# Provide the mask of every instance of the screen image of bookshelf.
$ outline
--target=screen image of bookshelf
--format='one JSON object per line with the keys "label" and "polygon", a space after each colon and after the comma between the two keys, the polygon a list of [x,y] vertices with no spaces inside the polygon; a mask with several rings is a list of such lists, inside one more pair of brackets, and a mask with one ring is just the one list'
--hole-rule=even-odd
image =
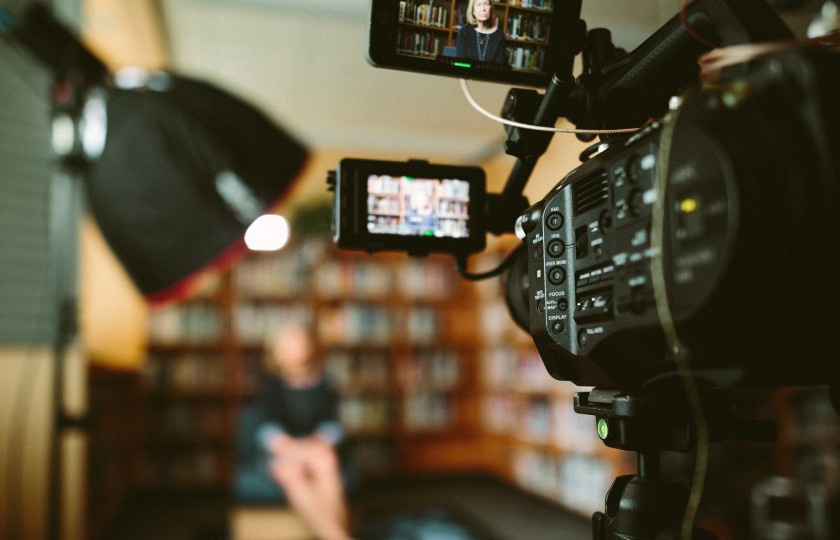
{"label": "screen image of bookshelf", "polygon": [[[400,54],[432,59],[441,56],[454,56],[458,32],[462,25],[467,24],[467,2],[463,0],[426,1],[418,0],[406,0],[399,3],[399,21],[397,47]],[[554,10],[554,0],[509,0],[495,2],[495,14],[505,38],[507,64],[517,70],[542,71],[549,46],[551,31],[551,14]]]}
{"label": "screen image of bookshelf", "polygon": [[388,175],[371,175],[367,181],[368,197],[368,231],[373,234],[422,235],[442,236],[456,238],[469,236],[469,218],[468,209],[470,197],[468,182],[456,179],[413,178],[404,176],[396,177]]}
{"label": "screen image of bookshelf", "polygon": [[475,357],[471,333],[474,328],[474,309],[470,286],[457,278],[450,260],[431,256],[423,259],[338,252],[324,240],[308,240],[276,254],[250,254],[215,285],[189,301],[152,312],[149,323],[152,343],[142,379],[144,440],[140,484],[147,487],[227,486],[233,475],[236,420],[239,407],[255,393],[261,381],[265,339],[283,320],[296,319],[311,322],[318,338],[318,351],[326,360],[327,371],[339,394],[339,416],[348,434],[348,445],[354,468],[367,476],[414,468],[422,469],[447,467],[453,449],[472,456],[470,442],[475,439]]}

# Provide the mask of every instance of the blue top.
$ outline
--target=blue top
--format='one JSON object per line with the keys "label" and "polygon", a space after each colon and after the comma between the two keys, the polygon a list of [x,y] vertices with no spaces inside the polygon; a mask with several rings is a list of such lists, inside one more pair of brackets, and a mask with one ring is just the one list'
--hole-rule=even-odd
{"label": "blue top", "polygon": [[333,444],[339,443],[344,437],[343,430],[338,420],[337,396],[325,377],[313,385],[301,388],[289,386],[282,378],[272,377],[265,381],[255,403],[261,414],[257,435],[258,443],[267,450],[273,438],[281,434],[286,434],[292,437],[302,437],[316,434]]}

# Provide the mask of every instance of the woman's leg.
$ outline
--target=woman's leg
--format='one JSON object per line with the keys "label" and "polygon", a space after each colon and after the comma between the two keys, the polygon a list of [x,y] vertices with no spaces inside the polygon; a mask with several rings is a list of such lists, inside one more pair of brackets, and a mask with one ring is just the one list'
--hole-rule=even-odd
{"label": "woman's leg", "polygon": [[309,524],[317,535],[325,540],[349,539],[348,524],[348,513],[344,495],[340,469],[335,451],[330,445],[319,441],[301,441],[301,446],[294,452],[276,461],[271,468],[273,476],[283,488],[291,504]]}

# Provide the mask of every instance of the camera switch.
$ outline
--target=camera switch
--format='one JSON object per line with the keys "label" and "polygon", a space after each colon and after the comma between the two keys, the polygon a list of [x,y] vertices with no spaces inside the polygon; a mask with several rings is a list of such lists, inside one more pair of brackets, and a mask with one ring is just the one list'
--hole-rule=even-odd
{"label": "camera switch", "polygon": [[565,251],[565,246],[561,240],[554,240],[549,243],[547,250],[549,255],[552,257],[558,257],[562,256]]}
{"label": "camera switch", "polygon": [[580,348],[585,348],[588,342],[588,336],[585,329],[578,332],[578,339],[577,337],[578,344]]}
{"label": "camera switch", "polygon": [[552,212],[547,216],[546,221],[546,225],[550,230],[555,231],[559,230],[563,225],[564,221],[564,217],[562,213],[558,212]]}
{"label": "camera switch", "polygon": [[548,275],[549,282],[555,285],[558,285],[565,281],[566,275],[565,268],[558,266],[554,266],[549,270]]}

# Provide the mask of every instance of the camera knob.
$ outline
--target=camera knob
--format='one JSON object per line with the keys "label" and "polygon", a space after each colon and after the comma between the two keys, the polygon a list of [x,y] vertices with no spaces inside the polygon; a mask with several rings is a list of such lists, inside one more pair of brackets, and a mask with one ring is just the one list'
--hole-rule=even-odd
{"label": "camera knob", "polygon": [[554,240],[549,243],[547,248],[548,254],[552,257],[560,257],[564,254],[565,250],[565,246],[561,240]]}
{"label": "camera knob", "polygon": [[514,231],[519,239],[522,240],[537,227],[540,222],[542,215],[542,208],[538,205],[534,205],[523,214],[518,217],[514,227]]}

